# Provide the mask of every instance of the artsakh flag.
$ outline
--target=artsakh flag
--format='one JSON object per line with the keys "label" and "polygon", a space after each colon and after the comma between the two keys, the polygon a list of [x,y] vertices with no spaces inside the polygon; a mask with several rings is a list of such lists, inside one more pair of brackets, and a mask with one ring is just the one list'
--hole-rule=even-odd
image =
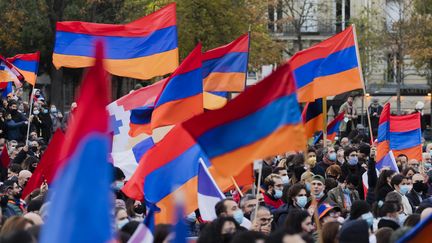
{"label": "artsakh flag", "polygon": [[177,67],[179,62],[178,51],[178,41],[176,21],[176,5],[173,3],[149,15],[127,24],[121,25],[92,23],[76,21],[57,22],[56,29],[56,37],[53,56],[53,63],[56,68],[66,67],[75,68],[79,68],[92,66],[94,62],[93,54],[95,46],[93,41],[101,39],[106,43],[106,55],[104,61],[107,71],[114,75],[142,79],[150,79],[156,76],[161,76],[173,72]]}

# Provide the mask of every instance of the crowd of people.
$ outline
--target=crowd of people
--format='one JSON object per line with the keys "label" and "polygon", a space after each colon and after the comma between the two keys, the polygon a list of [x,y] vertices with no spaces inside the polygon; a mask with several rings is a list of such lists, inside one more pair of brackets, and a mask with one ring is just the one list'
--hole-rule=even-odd
{"label": "crowd of people", "polygon": [[[311,146],[304,152],[288,153],[263,159],[255,172],[255,182],[253,186],[226,192],[226,198],[218,202],[214,208],[217,218],[211,222],[202,220],[198,209],[183,219],[187,226],[190,239],[199,242],[320,242],[326,243],[341,242],[394,242],[432,213],[432,167],[431,162],[432,144],[424,143],[422,160],[410,159],[405,155],[400,155],[396,158],[398,171],[385,167],[378,172],[375,159],[376,151],[375,145],[370,146],[368,136],[351,122],[357,117],[350,100],[346,103],[341,107],[349,117],[341,127],[340,136],[336,141],[323,141]],[[25,198],[21,198],[22,191],[37,165],[55,129],[66,129],[76,104],[72,104],[72,110],[64,115],[53,105],[48,105],[39,91],[36,91],[31,110],[19,92],[10,95],[1,103],[0,114],[0,145],[10,158],[9,168],[2,168],[0,192],[1,198],[1,219],[0,242],[37,242],[41,226],[48,216],[47,212],[50,205],[47,195],[50,186],[45,182]],[[146,207],[144,203],[127,197],[121,190],[127,181],[121,169],[114,167],[112,190],[116,198],[113,214],[115,228],[120,242],[127,242],[142,221],[146,216]],[[155,242],[168,242],[173,236],[173,225],[160,224],[155,227]],[[29,141],[26,145],[28,123],[30,123]]]}

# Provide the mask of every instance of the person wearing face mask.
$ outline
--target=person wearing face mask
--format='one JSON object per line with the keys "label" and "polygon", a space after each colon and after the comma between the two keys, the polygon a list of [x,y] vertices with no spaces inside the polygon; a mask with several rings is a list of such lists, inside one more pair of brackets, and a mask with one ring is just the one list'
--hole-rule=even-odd
{"label": "person wearing face mask", "polygon": [[50,139],[52,135],[52,122],[48,107],[44,105],[45,106],[42,106],[40,111],[39,118],[41,123],[40,126],[41,136],[43,137],[44,141],[49,142]]}
{"label": "person wearing face mask", "polygon": [[317,166],[321,167],[324,172],[326,171],[328,167],[336,163],[337,159],[337,156],[334,147],[330,146],[328,147],[323,149],[323,160],[317,164],[319,165]]}
{"label": "person wearing face mask", "polygon": [[274,169],[273,170],[272,174],[277,174],[281,177],[284,187],[289,185],[290,180],[289,179],[287,171],[285,168],[277,167]]}
{"label": "person wearing face mask", "polygon": [[420,174],[416,174],[412,176],[413,187],[406,195],[411,204],[414,208],[418,207],[422,201],[428,197],[427,195],[428,187],[427,183],[424,183],[424,177]]}
{"label": "person wearing face mask", "polygon": [[215,207],[215,211],[217,218],[221,218],[230,217],[234,218],[237,223],[246,228],[250,228],[250,221],[246,219],[245,218],[243,212],[238,205],[234,200],[230,198],[226,198],[216,203]]}
{"label": "person wearing face mask", "polygon": [[345,157],[346,163],[345,163],[341,166],[342,172],[342,178],[346,178],[351,175],[357,176],[355,177],[358,178],[358,183],[356,183],[356,188],[354,188],[358,191],[360,198],[360,199],[364,199],[364,191],[361,179],[363,174],[363,173],[367,171],[360,165],[358,158],[358,151],[354,148],[349,147],[345,149]]}
{"label": "person wearing face mask", "polygon": [[121,207],[116,207],[115,212],[115,220],[117,229],[119,230],[125,225],[129,222],[129,219],[125,208]]}
{"label": "person wearing face mask", "polygon": [[306,188],[302,183],[297,183],[292,185],[289,189],[287,199],[287,203],[282,206],[277,210],[274,213],[275,218],[274,219],[276,226],[283,226],[285,222],[287,216],[290,210],[295,208],[304,210],[308,208],[310,204],[310,202]]}
{"label": "person wearing face mask", "polygon": [[343,210],[343,212],[349,212],[351,208],[353,202],[357,200],[360,200],[359,194],[355,188],[358,186],[358,180],[357,176],[353,175],[349,175],[345,180],[344,182],[340,184],[335,188],[334,188],[328,192],[328,199],[329,197],[331,203],[330,204],[338,206],[339,208]]}
{"label": "person wearing face mask", "polygon": [[321,166],[317,166],[317,159],[315,150],[310,148],[311,149],[308,149],[307,157],[305,163],[306,170],[308,170],[314,174],[318,174],[322,176],[325,176],[325,172],[322,168]]}
{"label": "person wearing face mask", "polygon": [[6,136],[8,140],[14,140],[19,142],[23,142],[25,138],[24,135],[23,131],[27,126],[28,122],[26,120],[17,122],[13,119],[11,114],[6,114],[5,118],[6,122],[6,126],[7,130],[6,132]]}
{"label": "person wearing face mask", "polygon": [[344,119],[341,123],[340,129],[342,136],[340,137],[348,137],[349,134],[355,129],[356,125],[356,120],[358,116],[357,113],[356,109],[353,104],[354,98],[354,97],[350,95],[348,97],[346,102],[342,104],[339,110],[338,114],[344,112]]}
{"label": "person wearing face mask", "polygon": [[412,207],[406,195],[411,189],[412,185],[409,184],[407,179],[403,175],[397,174],[391,179],[391,184],[395,191],[399,193],[402,199],[401,204],[402,202],[403,209],[403,213],[404,211],[405,215],[409,215],[413,213]]}
{"label": "person wearing face mask", "polygon": [[330,165],[332,166],[328,167],[325,174],[326,174],[326,178],[332,178],[337,181],[340,177],[342,173],[342,171],[339,165]]}
{"label": "person wearing face mask", "polygon": [[427,153],[423,153],[423,165],[425,172],[429,171],[432,167],[432,158],[431,160],[432,154],[432,150]]}
{"label": "person wearing face mask", "polygon": [[281,200],[283,193],[283,182],[281,176],[280,176],[276,174],[271,174],[265,178],[264,183],[267,189],[263,195],[264,197],[264,203],[265,201],[267,207],[269,207],[271,211],[273,211],[283,205],[283,201]]}
{"label": "person wearing face mask", "polygon": [[312,199],[311,206],[315,207],[313,208],[318,208],[321,204],[326,203],[330,203],[330,199],[327,196],[325,192],[325,180],[322,176],[318,175],[314,175],[311,180],[310,185],[311,183],[311,194],[310,192]]}
{"label": "person wearing face mask", "polygon": [[55,105],[51,105],[49,113],[50,115],[52,126],[52,132],[54,132],[58,129],[61,128],[63,116],[61,112],[57,110],[56,106]]}
{"label": "person wearing face mask", "polygon": [[374,217],[371,211],[371,206],[365,201],[361,200],[357,200],[352,203],[352,205],[348,221],[353,220],[361,219],[365,220],[368,224],[369,228],[371,228],[375,222]]}

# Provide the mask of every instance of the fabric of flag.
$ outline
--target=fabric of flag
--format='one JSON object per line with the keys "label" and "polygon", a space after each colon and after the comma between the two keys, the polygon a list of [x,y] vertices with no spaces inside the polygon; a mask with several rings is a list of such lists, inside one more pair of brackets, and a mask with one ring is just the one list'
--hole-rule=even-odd
{"label": "fabric of flag", "polygon": [[173,222],[169,219],[174,215],[172,203],[174,186],[180,186],[174,191],[181,190],[187,195],[186,212],[190,213],[197,208],[197,188],[198,162],[199,158],[208,158],[205,163],[219,187],[223,190],[232,185],[231,176],[236,176],[253,160],[287,152],[304,150],[306,141],[295,91],[295,86],[288,64],[285,64],[258,84],[246,90],[222,108],[198,115],[176,126],[155,146],[146,153],[141,160],[136,171],[122,191],[128,196],[139,200],[145,195],[146,200],[155,203],[161,208],[161,212],[157,216],[161,222]]}
{"label": "fabric of flag", "polygon": [[154,146],[154,143],[152,137],[148,137],[135,145],[132,149],[125,151],[121,152],[117,152],[111,153],[112,158],[114,166],[119,167],[125,175],[125,180],[129,180],[132,175],[135,171],[141,158],[148,150]]}
{"label": "fabric of flag", "polygon": [[408,231],[407,233],[397,240],[397,243],[418,243],[431,242],[432,238],[431,231],[432,233],[432,215],[429,215],[428,217],[422,220]]}
{"label": "fabric of flag", "polygon": [[357,51],[357,47],[354,27],[352,25],[345,30],[328,39],[321,42],[309,48],[296,53],[289,61],[293,71],[298,91],[298,100],[301,102],[313,101],[318,98],[340,94],[349,91],[363,88],[363,84],[360,67],[358,62],[359,58]]}
{"label": "fabric of flag", "polygon": [[[327,126],[327,140],[334,141],[339,131],[340,124],[341,122],[344,118],[344,112],[342,112],[333,119]],[[316,144],[319,140],[323,139],[323,134],[321,131],[315,138],[313,142],[313,144]]]}
{"label": "fabric of flag", "polygon": [[59,151],[61,150],[64,139],[64,135],[60,128],[54,134],[38,165],[30,178],[27,183],[22,192],[21,198],[24,199],[34,190],[40,187],[42,183],[46,180],[49,184],[53,182],[56,172],[60,169]]}
{"label": "fabric of flag", "polygon": [[56,68],[66,67],[75,68],[79,68],[92,66],[94,62],[93,54],[94,52],[94,40],[101,39],[106,43],[106,54],[104,62],[108,71],[113,74],[119,76],[141,79],[149,79],[157,76],[161,76],[172,72],[178,67],[178,39],[176,21],[176,5],[173,3],[149,15],[127,24],[121,25],[92,23],[75,21],[57,22],[56,29],[56,37],[53,56],[53,63]]}
{"label": "fabric of flag", "polygon": [[313,102],[308,102],[305,106],[302,113],[302,119],[305,129],[305,133],[307,138],[312,138],[315,133],[315,132],[324,130],[323,129],[323,118],[324,120],[323,112],[323,108],[322,99],[318,99]]}
{"label": "fabric of flag", "polygon": [[211,92],[242,92],[245,88],[249,51],[249,34],[245,34],[228,44],[208,51],[203,54],[203,67],[204,89],[205,93],[211,93],[204,96],[204,107],[207,109],[214,109],[214,107],[220,108],[225,104],[214,96],[224,97],[217,93],[215,94]]}
{"label": "fabric of flag", "polygon": [[6,82],[8,83],[0,83],[0,87],[2,95],[0,95],[4,98],[8,98],[6,97],[11,94],[12,92],[13,94],[13,90],[12,83],[10,82]]}
{"label": "fabric of flag", "polygon": [[137,124],[131,122],[132,110],[144,107],[150,107],[154,106],[156,100],[162,90],[167,79],[164,79],[151,85],[139,89],[128,94],[113,102],[107,106],[110,116],[111,129],[113,137],[112,152],[114,153],[128,151],[132,149],[134,145],[149,137],[149,135],[145,133],[150,126],[136,119],[137,117],[132,118]]}
{"label": "fabric of flag", "polygon": [[[112,181],[112,167],[108,161],[109,146],[108,127],[108,114],[106,108],[109,101],[108,77],[103,66],[103,44],[99,41],[96,45],[95,66],[90,68],[84,77],[77,102],[78,106],[74,118],[68,127],[60,153],[60,160],[64,160],[64,165],[56,176],[48,196],[51,202],[48,212],[49,216],[41,230],[40,243],[58,242],[107,242],[114,239],[114,235],[112,223],[113,200],[110,186]],[[89,204],[98,205],[92,208]]]}
{"label": "fabric of flag", "polygon": [[14,82],[15,86],[17,87],[21,87],[23,82],[24,82],[24,77],[14,65],[13,65],[2,56],[0,54],[0,83],[3,82]]}
{"label": "fabric of flag", "polygon": [[134,233],[128,241],[128,243],[153,243],[154,241],[155,220],[155,216],[154,215],[155,211],[151,206],[144,220],[138,227],[135,231]]}
{"label": "fabric of flag", "polygon": [[1,151],[0,159],[1,171],[0,179],[4,180],[3,181],[7,179],[7,173],[9,166],[10,162],[10,158],[8,153],[7,144],[5,143]]}
{"label": "fabric of flag", "polygon": [[415,113],[410,115],[398,116],[390,116],[389,136],[390,144],[390,148],[393,152],[395,157],[399,156],[400,154],[404,154],[410,159],[415,159],[422,162],[422,153],[421,130],[421,122],[420,113]]}
{"label": "fabric of flag", "polygon": [[7,59],[10,63],[14,65],[17,69],[24,77],[25,81],[34,86],[36,82],[38,72],[40,56],[40,52],[38,51],[39,52],[23,54],[19,54],[13,57]]}
{"label": "fabric of flag", "polygon": [[156,128],[172,125],[182,122],[194,116],[203,112],[203,96],[202,61],[201,44],[199,43],[189,55],[185,58],[181,64],[168,79],[161,93],[157,99],[151,118],[151,126],[152,130]]}
{"label": "fabric of flag", "polygon": [[218,92],[214,91],[205,92],[205,90],[203,95],[204,103],[204,108],[208,110],[213,110],[218,109],[224,106],[228,101],[228,97],[229,93],[227,92]]}
{"label": "fabric of flag", "polygon": [[221,200],[225,198],[224,194],[220,190],[209,172],[207,167],[204,163],[201,158],[199,163],[198,172],[198,206],[200,213],[202,219],[206,221],[211,221],[217,218],[215,210],[215,205]]}

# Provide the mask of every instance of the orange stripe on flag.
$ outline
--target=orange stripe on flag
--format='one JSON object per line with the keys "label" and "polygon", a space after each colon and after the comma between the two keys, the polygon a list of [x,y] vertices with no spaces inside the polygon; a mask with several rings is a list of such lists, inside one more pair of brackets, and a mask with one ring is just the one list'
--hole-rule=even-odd
{"label": "orange stripe on flag", "polygon": [[[311,102],[315,101],[314,96],[314,89],[313,82],[310,83],[298,89],[297,90],[297,95],[299,98],[299,102]],[[300,97],[306,98],[308,97],[311,99],[305,100],[307,99],[300,100]]]}
{"label": "orange stripe on flag", "polygon": [[[191,113],[191,111],[197,111],[197,113],[192,115],[196,115],[202,113],[203,96],[201,92],[200,94],[190,97],[183,99],[168,102],[156,108],[152,116],[152,124],[154,128],[163,126],[170,125],[186,120],[190,118],[185,117],[185,114]],[[177,112],[171,112],[175,110]]]}
{"label": "orange stripe on flag", "polygon": [[[149,79],[157,76],[161,76],[173,72],[178,66],[178,62],[179,58],[178,49],[174,49],[169,51],[149,56],[137,58],[116,60],[114,59],[104,59],[104,63],[106,70],[112,74],[119,76],[139,78],[142,79]],[[94,58],[90,57],[65,55],[53,53],[53,63],[56,68],[63,67],[85,67],[92,66],[94,62]],[[175,62],[171,61],[173,60],[178,60]]]}
{"label": "orange stripe on flag", "polygon": [[419,161],[422,161],[422,145],[419,145],[411,148],[400,150],[392,150],[394,154],[395,158],[396,157],[401,154],[403,154],[407,155],[408,159],[415,159]]}
{"label": "orange stripe on flag", "polygon": [[245,73],[224,73],[212,72],[211,74],[204,79],[204,91],[222,91],[241,92],[244,90],[245,82]]}
{"label": "orange stripe on flag", "polygon": [[209,110],[213,110],[218,109],[222,107],[227,104],[227,99],[223,97],[212,94],[208,92],[204,92],[203,98],[204,100],[204,108]]}
{"label": "orange stripe on flag", "polygon": [[298,150],[306,145],[306,140],[305,136],[297,136],[300,134],[304,134],[303,124],[298,124],[296,125],[287,125],[280,128],[268,136],[256,142],[220,156],[211,159],[213,165],[222,175],[235,175],[241,172],[242,169],[251,161],[257,158],[267,157],[271,154],[275,155],[284,153],[289,151]]}
{"label": "orange stripe on flag", "polygon": [[314,87],[313,90],[315,97],[324,97],[333,95],[336,93],[342,93],[348,90],[362,89],[363,86],[358,66],[349,70],[335,74],[321,77],[315,78],[313,82],[312,81]]}
{"label": "orange stripe on flag", "polygon": [[17,69],[24,77],[26,82],[27,82],[34,86],[36,82],[37,75],[33,72],[25,71],[17,68]]}
{"label": "orange stripe on flag", "polygon": [[313,137],[314,133],[318,131],[322,131],[323,129],[323,115],[321,114],[316,117],[306,122],[304,125],[306,137],[309,138]]}

